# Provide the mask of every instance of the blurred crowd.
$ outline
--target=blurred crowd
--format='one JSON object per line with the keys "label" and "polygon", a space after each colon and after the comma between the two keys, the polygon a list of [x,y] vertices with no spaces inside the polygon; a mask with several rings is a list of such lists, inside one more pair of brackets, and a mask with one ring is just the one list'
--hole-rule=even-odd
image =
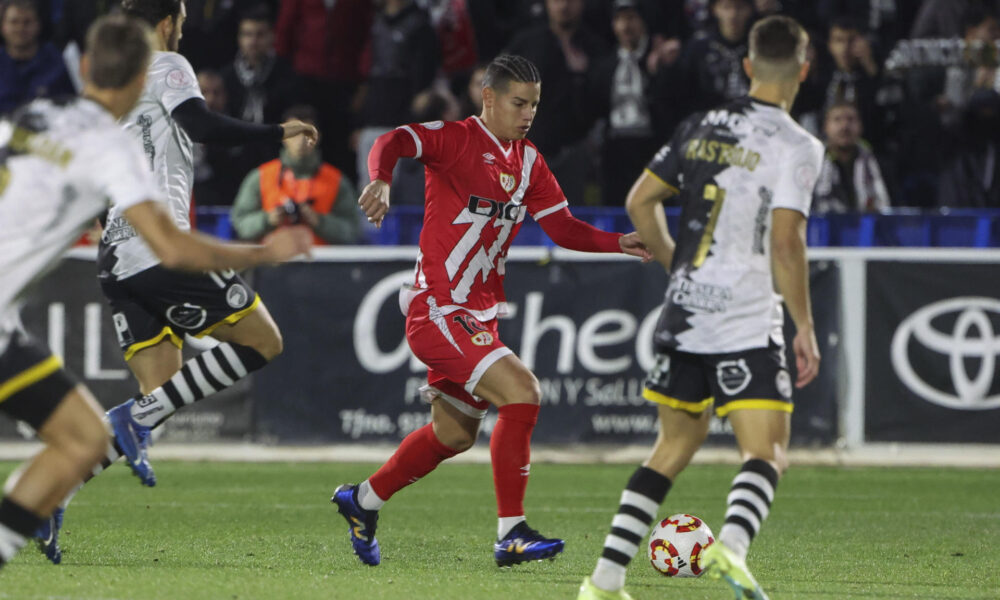
{"label": "blurred crowd", "polygon": [[[195,68],[209,107],[253,122],[277,122],[290,114],[314,120],[322,136],[318,155],[302,157],[303,149],[273,146],[201,147],[197,151],[195,201],[198,205],[234,206],[233,223],[240,235],[255,237],[272,221],[288,217],[316,220],[311,207],[337,204],[367,182],[366,153],[378,135],[407,122],[461,119],[480,112],[483,65],[503,51],[532,59],[542,72],[542,103],[529,137],[545,156],[572,204],[620,206],[640,170],[686,115],[747,93],[749,82],[741,67],[753,21],[776,12],[796,17],[811,33],[810,71],[792,113],[799,123],[827,143],[827,159],[815,192],[815,212],[875,211],[895,207],[1000,207],[996,146],[1000,139],[999,0],[188,0],[180,50]],[[79,80],[74,68],[86,28],[97,16],[116,9],[117,0],[3,0],[0,24],[0,113],[34,97],[72,93]],[[405,160],[397,168],[393,202],[419,205],[424,200],[421,166]],[[329,226],[328,242],[351,241],[357,228]],[[314,178],[331,198],[325,203],[313,198]],[[264,217],[254,212],[268,204],[267,191],[275,195]]]}

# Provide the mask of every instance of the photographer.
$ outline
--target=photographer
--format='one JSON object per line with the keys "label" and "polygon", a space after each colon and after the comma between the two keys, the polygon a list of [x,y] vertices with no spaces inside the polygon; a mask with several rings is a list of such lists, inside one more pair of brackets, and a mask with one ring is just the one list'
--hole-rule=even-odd
{"label": "photographer", "polygon": [[[322,161],[318,148],[306,142],[304,135],[284,140],[279,158],[266,163],[249,173],[242,183],[231,212],[232,224],[240,239],[258,240],[281,226],[303,224],[311,228],[317,245],[354,243],[360,234],[355,188],[339,169]],[[313,124],[317,123],[317,113],[312,107],[301,105],[290,108],[284,116]]]}

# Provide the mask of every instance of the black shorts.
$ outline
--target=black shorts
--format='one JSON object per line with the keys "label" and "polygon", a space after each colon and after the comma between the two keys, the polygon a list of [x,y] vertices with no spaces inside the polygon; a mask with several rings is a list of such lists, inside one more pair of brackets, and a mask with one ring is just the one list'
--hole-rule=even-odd
{"label": "black shorts", "polygon": [[0,355],[0,411],[15,419],[26,422],[36,430],[40,429],[70,391],[79,384],[62,366],[62,361],[41,344],[20,329],[6,332],[0,331],[0,338],[7,337],[7,345]]}
{"label": "black shorts", "polygon": [[724,354],[695,354],[671,350],[656,353],[657,363],[648,374],[642,396],[653,402],[698,414],[714,405],[716,414],[721,417],[734,410],[747,409],[759,409],[792,412],[792,383],[785,359],[784,348],[773,343],[769,347]]}
{"label": "black shorts", "polygon": [[126,361],[138,351],[167,339],[181,349],[185,333],[199,338],[208,335],[221,324],[235,323],[257,308],[260,298],[240,275],[230,270],[204,274],[173,271],[158,265],[122,280],[101,279],[102,290],[111,307],[115,331]]}

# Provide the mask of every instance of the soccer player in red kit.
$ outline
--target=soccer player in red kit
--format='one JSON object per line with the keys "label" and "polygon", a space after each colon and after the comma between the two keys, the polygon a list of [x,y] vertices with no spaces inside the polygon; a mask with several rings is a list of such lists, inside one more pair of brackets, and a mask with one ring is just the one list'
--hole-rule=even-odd
{"label": "soccer player in red kit", "polygon": [[348,522],[354,551],[365,565],[378,565],[381,558],[375,534],[379,508],[396,492],[432,471],[440,462],[472,447],[488,405],[496,405],[499,415],[490,444],[499,522],[494,554],[499,567],[556,556],[564,547],[563,539],[547,539],[525,523],[523,503],[530,467],[530,438],[539,412],[540,390],[536,377],[499,338],[496,319],[507,312],[503,286],[506,254],[525,216],[529,213],[558,245],[578,251],[627,253],[647,260],[651,257],[635,233],[625,235],[601,231],[572,217],[558,183],[533,144],[525,140],[540,99],[540,73],[531,62],[519,56],[501,55],[488,66],[483,83],[484,113],[458,122],[433,122],[403,126],[378,138],[367,159],[371,180],[358,201],[370,221],[379,225],[389,209],[389,190],[394,166],[401,157],[415,157],[426,166],[425,214],[414,278],[401,292],[400,304],[406,316],[406,336],[413,353],[428,366],[428,384],[421,391],[431,405],[432,423],[406,436],[393,456],[364,483],[338,486],[332,499]]}

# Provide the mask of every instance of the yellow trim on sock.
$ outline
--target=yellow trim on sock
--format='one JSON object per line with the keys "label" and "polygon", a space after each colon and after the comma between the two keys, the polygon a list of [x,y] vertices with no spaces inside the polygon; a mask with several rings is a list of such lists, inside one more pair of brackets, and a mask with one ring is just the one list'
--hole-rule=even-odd
{"label": "yellow trim on sock", "polygon": [[713,398],[708,398],[698,402],[683,401],[678,399],[661,394],[648,388],[644,388],[642,395],[644,399],[676,409],[698,414],[702,412],[711,406],[714,400]]}
{"label": "yellow trim on sock", "polygon": [[771,410],[785,412],[789,413],[793,412],[793,404],[787,401],[768,399],[742,399],[729,402],[717,408],[716,413],[720,418],[735,410],[744,410],[748,409],[755,410]]}
{"label": "yellow trim on sock", "polygon": [[241,320],[247,315],[258,308],[261,303],[260,295],[255,293],[255,298],[251,305],[246,308],[232,314],[228,316],[224,319],[195,334],[194,337],[201,338],[210,335],[215,329],[224,324],[233,324]]}
{"label": "yellow trim on sock", "polygon": [[669,189],[672,194],[679,194],[679,190],[675,187],[667,182],[655,173],[649,169],[645,167],[644,172],[654,178]]}
{"label": "yellow trim on sock", "polygon": [[165,326],[156,336],[150,339],[132,344],[124,351],[124,358],[127,362],[138,352],[144,349],[157,345],[166,338],[169,338],[170,342],[180,350],[183,346],[183,339],[176,334],[171,328]]}
{"label": "yellow trim on sock", "polygon": [[0,384],[0,402],[4,401],[15,394],[45,378],[58,370],[62,367],[62,362],[57,356],[53,355],[9,379]]}

